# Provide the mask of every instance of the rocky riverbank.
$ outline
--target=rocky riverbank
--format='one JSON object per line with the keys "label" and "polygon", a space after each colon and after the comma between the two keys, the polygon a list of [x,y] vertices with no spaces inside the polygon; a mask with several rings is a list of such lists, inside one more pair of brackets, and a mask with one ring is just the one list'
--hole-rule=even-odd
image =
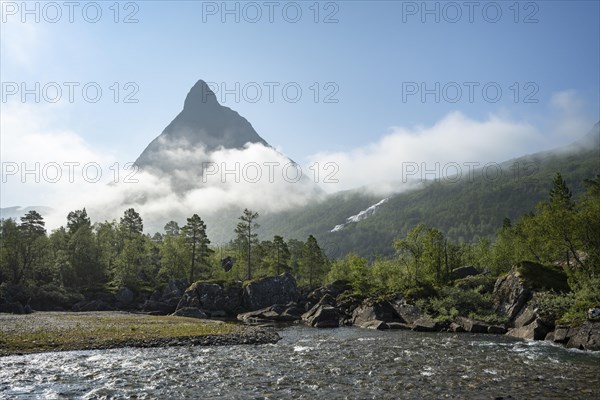
{"label": "rocky riverbank", "polygon": [[[316,328],[332,328],[351,325],[363,328],[380,330],[399,329],[430,332],[439,331],[502,334],[528,340],[547,340],[584,350],[600,351],[600,307],[591,311],[589,320],[579,320],[566,325],[541,305],[537,294],[561,293],[569,290],[565,273],[559,269],[528,262],[518,263],[508,274],[495,279],[472,267],[463,267],[452,271],[453,280],[438,293],[432,288],[415,303],[415,297],[400,293],[374,298],[366,298],[357,293],[347,282],[339,281],[318,288],[309,293],[298,288],[294,277],[288,273],[247,282],[198,281],[187,287],[183,281],[172,281],[161,291],[157,291],[143,301],[130,290],[123,288],[105,299],[90,299],[74,304],[73,311],[105,310],[106,306],[136,308],[138,312],[195,318],[209,324],[215,318],[234,318],[247,323],[282,322],[300,322]],[[192,338],[199,335],[160,335],[143,339],[118,336],[118,343],[104,342],[101,346],[137,345],[147,347],[166,345],[201,344],[269,343],[277,340],[270,334],[258,331],[247,336],[222,336],[232,332],[220,332],[216,339],[207,338],[211,333],[202,333],[202,339]],[[443,308],[439,304],[440,300],[445,302]]]}
{"label": "rocky riverbank", "polygon": [[219,321],[167,316],[154,316],[121,312],[36,312],[28,315],[0,314],[0,356],[53,351],[88,350],[130,347],[202,346],[276,343],[280,336],[272,330],[256,327],[238,325]]}

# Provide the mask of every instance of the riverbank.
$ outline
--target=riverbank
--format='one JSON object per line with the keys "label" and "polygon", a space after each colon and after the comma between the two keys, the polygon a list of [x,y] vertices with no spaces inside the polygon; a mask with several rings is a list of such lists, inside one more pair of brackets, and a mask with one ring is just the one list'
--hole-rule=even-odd
{"label": "riverbank", "polygon": [[36,312],[28,315],[0,314],[0,356],[56,351],[107,349],[125,347],[209,346],[220,345],[253,344],[275,343],[280,339],[276,332],[255,327],[245,326],[213,320],[201,320],[192,318],[169,316],[155,316],[122,312]]}

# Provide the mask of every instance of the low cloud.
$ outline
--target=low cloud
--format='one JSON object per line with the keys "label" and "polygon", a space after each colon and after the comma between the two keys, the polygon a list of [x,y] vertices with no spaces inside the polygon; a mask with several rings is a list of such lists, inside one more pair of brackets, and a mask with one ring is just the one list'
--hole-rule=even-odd
{"label": "low cloud", "polygon": [[344,152],[323,152],[309,156],[309,164],[335,163],[339,171],[337,185],[321,185],[327,192],[363,187],[370,191],[382,194],[407,190],[426,180],[461,175],[466,177],[476,169],[539,151],[551,149],[571,143],[586,134],[595,121],[585,117],[582,102],[574,91],[562,91],[551,96],[549,115],[544,118],[545,126],[539,127],[527,122],[514,120],[505,115],[491,114],[481,120],[470,118],[459,111],[451,112],[431,126],[393,127],[376,142]]}
{"label": "low cloud", "polygon": [[[54,129],[56,109],[40,105],[12,104],[4,106],[1,124],[2,190],[1,197],[2,207],[40,205],[52,207],[54,211],[45,217],[49,229],[65,225],[67,212],[85,207],[94,221],[118,219],[126,208],[134,207],[141,214],[149,231],[160,230],[169,219],[181,222],[194,213],[219,221],[223,215],[237,215],[246,207],[264,214],[293,209],[324,198],[323,192],[333,192],[362,187],[382,195],[407,190],[425,179],[460,173],[464,174],[487,163],[500,162],[548,147],[552,143],[565,143],[586,133],[590,126],[582,116],[581,105],[574,92],[556,93],[550,105],[556,113],[555,121],[549,121],[555,129],[543,132],[532,124],[493,114],[482,120],[472,119],[458,111],[450,113],[431,126],[393,127],[377,141],[347,152],[323,152],[310,157],[306,166],[297,165],[275,149],[259,144],[248,144],[242,149],[221,149],[211,152],[185,142],[162,142],[163,151],[152,167],[137,171],[130,163],[121,161],[112,153],[91,147],[76,131]],[[56,174],[56,165],[60,169],[61,179],[56,182],[49,182]],[[23,176],[24,167],[31,171]]]}
{"label": "low cloud", "polygon": [[85,207],[93,221],[118,219],[126,208],[134,207],[141,214],[149,231],[160,230],[166,222],[173,219],[181,222],[195,213],[205,217],[217,215],[222,212],[235,209],[238,214],[246,207],[258,211],[262,214],[281,211],[301,206],[320,197],[322,192],[302,168],[274,149],[260,144],[248,144],[242,149],[221,149],[208,153],[201,147],[194,147],[184,142],[162,143],[165,149],[156,168],[148,167],[140,171],[130,163],[120,162],[112,155],[90,147],[81,136],[72,131],[53,129],[39,121],[52,121],[50,111],[55,109],[25,105],[10,105],[2,122],[2,207],[40,205],[52,207],[53,211],[44,217],[50,229],[66,224],[67,212]]}

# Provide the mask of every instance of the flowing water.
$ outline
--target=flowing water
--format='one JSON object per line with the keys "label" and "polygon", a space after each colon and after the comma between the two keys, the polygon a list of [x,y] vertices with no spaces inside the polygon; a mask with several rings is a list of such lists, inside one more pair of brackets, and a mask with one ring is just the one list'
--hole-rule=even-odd
{"label": "flowing water", "polygon": [[410,331],[374,331],[355,328],[320,330],[298,326],[292,326],[280,329],[281,340],[278,344],[257,346],[138,348],[50,353],[0,358],[0,398],[152,398],[235,399],[292,398],[317,399],[454,398],[477,399],[511,398],[520,399],[572,398],[600,399],[600,354],[571,350],[545,342],[527,342],[496,335],[433,333],[418,333]]}

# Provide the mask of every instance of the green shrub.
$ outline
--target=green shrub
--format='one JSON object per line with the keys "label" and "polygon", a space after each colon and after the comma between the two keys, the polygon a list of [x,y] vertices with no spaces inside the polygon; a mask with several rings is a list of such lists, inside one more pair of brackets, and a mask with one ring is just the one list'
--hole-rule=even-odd
{"label": "green shrub", "polygon": [[518,271],[528,286],[538,291],[547,291],[552,290],[558,292],[569,292],[570,288],[568,283],[567,274],[563,271],[561,267],[555,266],[547,266],[537,263],[526,261],[522,261],[516,265]]}

